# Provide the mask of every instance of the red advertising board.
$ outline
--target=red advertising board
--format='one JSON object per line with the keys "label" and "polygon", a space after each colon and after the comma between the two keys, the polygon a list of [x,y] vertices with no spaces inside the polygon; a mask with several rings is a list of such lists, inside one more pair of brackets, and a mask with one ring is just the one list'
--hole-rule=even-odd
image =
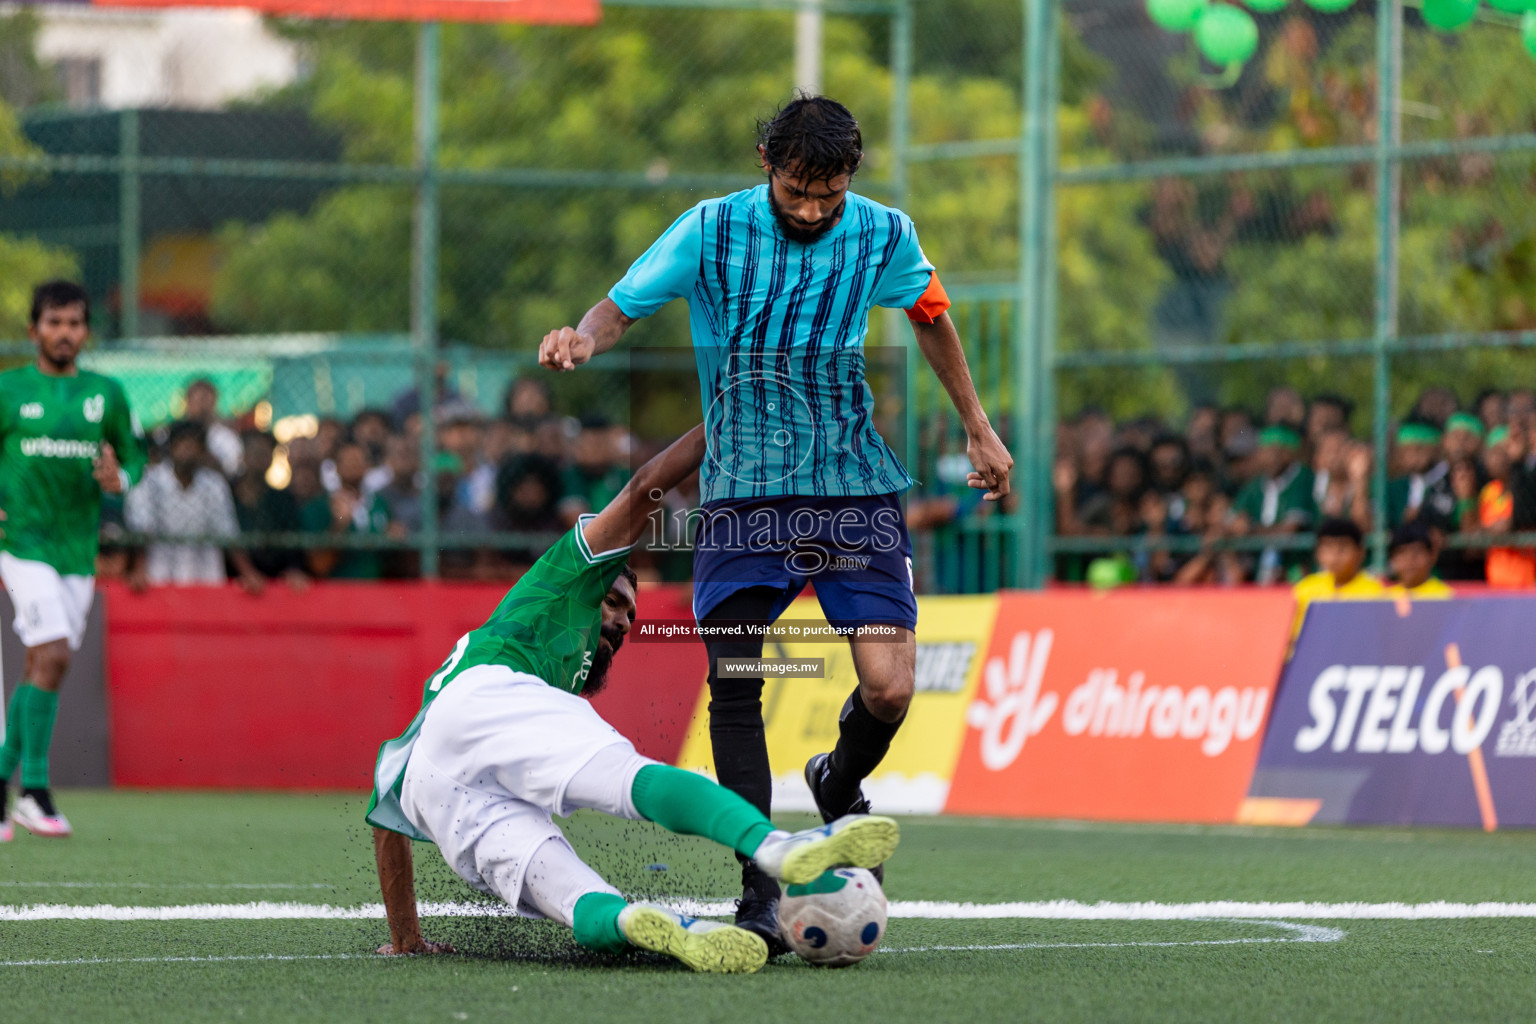
{"label": "red advertising board", "polygon": [[[424,680],[443,662],[459,636],[481,624],[506,591],[494,585],[331,583],[298,594],[277,585],[255,599],[233,588],[157,588],[141,595],[113,587],[107,607],[107,653],[112,781],[126,786],[335,789],[366,789],[379,743],[403,730],[417,711]],[[699,644],[627,645],[615,662],[607,689],[593,704],[645,754],[667,762],[676,758],[704,677],[705,656]],[[643,587],[639,603],[647,615],[682,619],[691,615],[683,587]]]}
{"label": "red advertising board", "polygon": [[186,0],[88,0],[93,6],[142,8],[211,7],[236,7],[254,9],[269,15],[344,20],[503,22],[588,25],[598,22],[601,8],[597,0]]}
{"label": "red advertising board", "polygon": [[1288,591],[1173,591],[1107,593],[1003,593],[980,685],[967,713],[966,734],[945,807],[949,813],[1151,821],[1232,822],[1247,794],[1285,649],[1293,604]]}

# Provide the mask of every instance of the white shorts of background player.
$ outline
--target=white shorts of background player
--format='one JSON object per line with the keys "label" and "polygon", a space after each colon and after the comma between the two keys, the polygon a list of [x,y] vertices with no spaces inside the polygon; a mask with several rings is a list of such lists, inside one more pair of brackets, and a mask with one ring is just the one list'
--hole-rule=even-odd
{"label": "white shorts of background player", "polygon": [[463,671],[429,706],[410,756],[401,788],[401,808],[412,824],[436,844],[449,866],[474,888],[502,899],[524,917],[547,917],[571,926],[576,901],[588,892],[619,892],[577,857],[553,819],[583,807],[634,821],[643,819],[630,800],[635,776],[646,765],[658,763],[642,756],[581,697],[548,685],[537,677],[502,666],[483,665]]}
{"label": "white shorts of background player", "polygon": [[14,629],[23,646],[31,648],[62,639],[67,640],[72,651],[81,647],[95,592],[95,577],[83,575],[60,575],[54,567],[43,562],[20,559],[0,551],[0,575],[16,611]]}

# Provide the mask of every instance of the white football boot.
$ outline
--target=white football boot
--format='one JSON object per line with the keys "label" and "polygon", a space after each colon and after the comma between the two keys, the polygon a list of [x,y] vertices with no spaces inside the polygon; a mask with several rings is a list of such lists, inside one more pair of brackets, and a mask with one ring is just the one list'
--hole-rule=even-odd
{"label": "white football boot", "polygon": [[767,873],[789,884],[808,884],[827,870],[839,867],[873,868],[885,862],[893,853],[899,841],[899,825],[894,819],[875,815],[846,815],[826,825],[793,833],[779,831],[771,832],[751,858]]}
{"label": "white football boot", "polygon": [[62,838],[72,836],[72,827],[66,818],[55,810],[52,814],[46,814],[34,797],[23,795],[18,797],[12,811],[13,820],[35,835],[42,837]]}
{"label": "white football boot", "polygon": [[619,913],[618,927],[630,943],[640,948],[670,955],[695,971],[713,973],[754,973],[763,967],[768,957],[768,947],[760,937],[741,928],[719,922],[690,918],[656,905],[640,903],[630,905]]}

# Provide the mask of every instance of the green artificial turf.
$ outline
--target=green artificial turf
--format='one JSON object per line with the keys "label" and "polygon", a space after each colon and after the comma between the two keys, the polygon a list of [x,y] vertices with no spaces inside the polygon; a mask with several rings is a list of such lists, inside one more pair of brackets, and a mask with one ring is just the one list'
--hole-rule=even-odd
{"label": "green artificial turf", "polygon": [[[427,919],[427,934],[454,942],[458,956],[388,959],[369,954],[387,936],[382,920],[24,921],[0,924],[0,1021],[734,1021],[814,1018],[837,1021],[1100,1021],[1529,1020],[1536,974],[1536,920],[1299,921],[1345,933],[1336,941],[1296,942],[1297,927],[1251,921],[891,920],[883,951],[848,971],[817,970],[785,957],[752,977],[701,977],[658,957],[605,958],[582,953],[551,923],[463,917]],[[1416,830],[1219,828],[908,818],[885,885],[892,900],[1002,901],[1536,901],[1536,834]],[[59,800],[78,830],[68,842],[21,836],[0,850],[0,903],[142,906],[283,901],[350,907],[378,901],[361,799],[334,795],[63,793]],[[719,900],[733,896],[735,861],[704,841],[672,837],[651,826],[580,815],[567,826],[575,847],[625,892]],[[425,900],[475,899],[426,845],[417,845],[419,894]]]}

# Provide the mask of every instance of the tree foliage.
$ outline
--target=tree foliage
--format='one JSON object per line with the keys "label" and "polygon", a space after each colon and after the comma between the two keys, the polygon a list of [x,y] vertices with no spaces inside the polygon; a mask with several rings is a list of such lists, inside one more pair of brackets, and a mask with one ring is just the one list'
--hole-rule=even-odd
{"label": "tree foliage", "polygon": [[[47,78],[33,56],[32,42],[36,27],[35,15],[25,9],[0,18],[0,158],[32,157],[38,154],[23,133],[13,104],[33,102],[46,95]],[[66,249],[50,246],[35,239],[0,233],[0,338],[17,338],[25,336],[33,286],[52,277],[73,277],[79,273],[74,255]],[[20,171],[0,172],[0,200],[2,202],[33,176]]]}

